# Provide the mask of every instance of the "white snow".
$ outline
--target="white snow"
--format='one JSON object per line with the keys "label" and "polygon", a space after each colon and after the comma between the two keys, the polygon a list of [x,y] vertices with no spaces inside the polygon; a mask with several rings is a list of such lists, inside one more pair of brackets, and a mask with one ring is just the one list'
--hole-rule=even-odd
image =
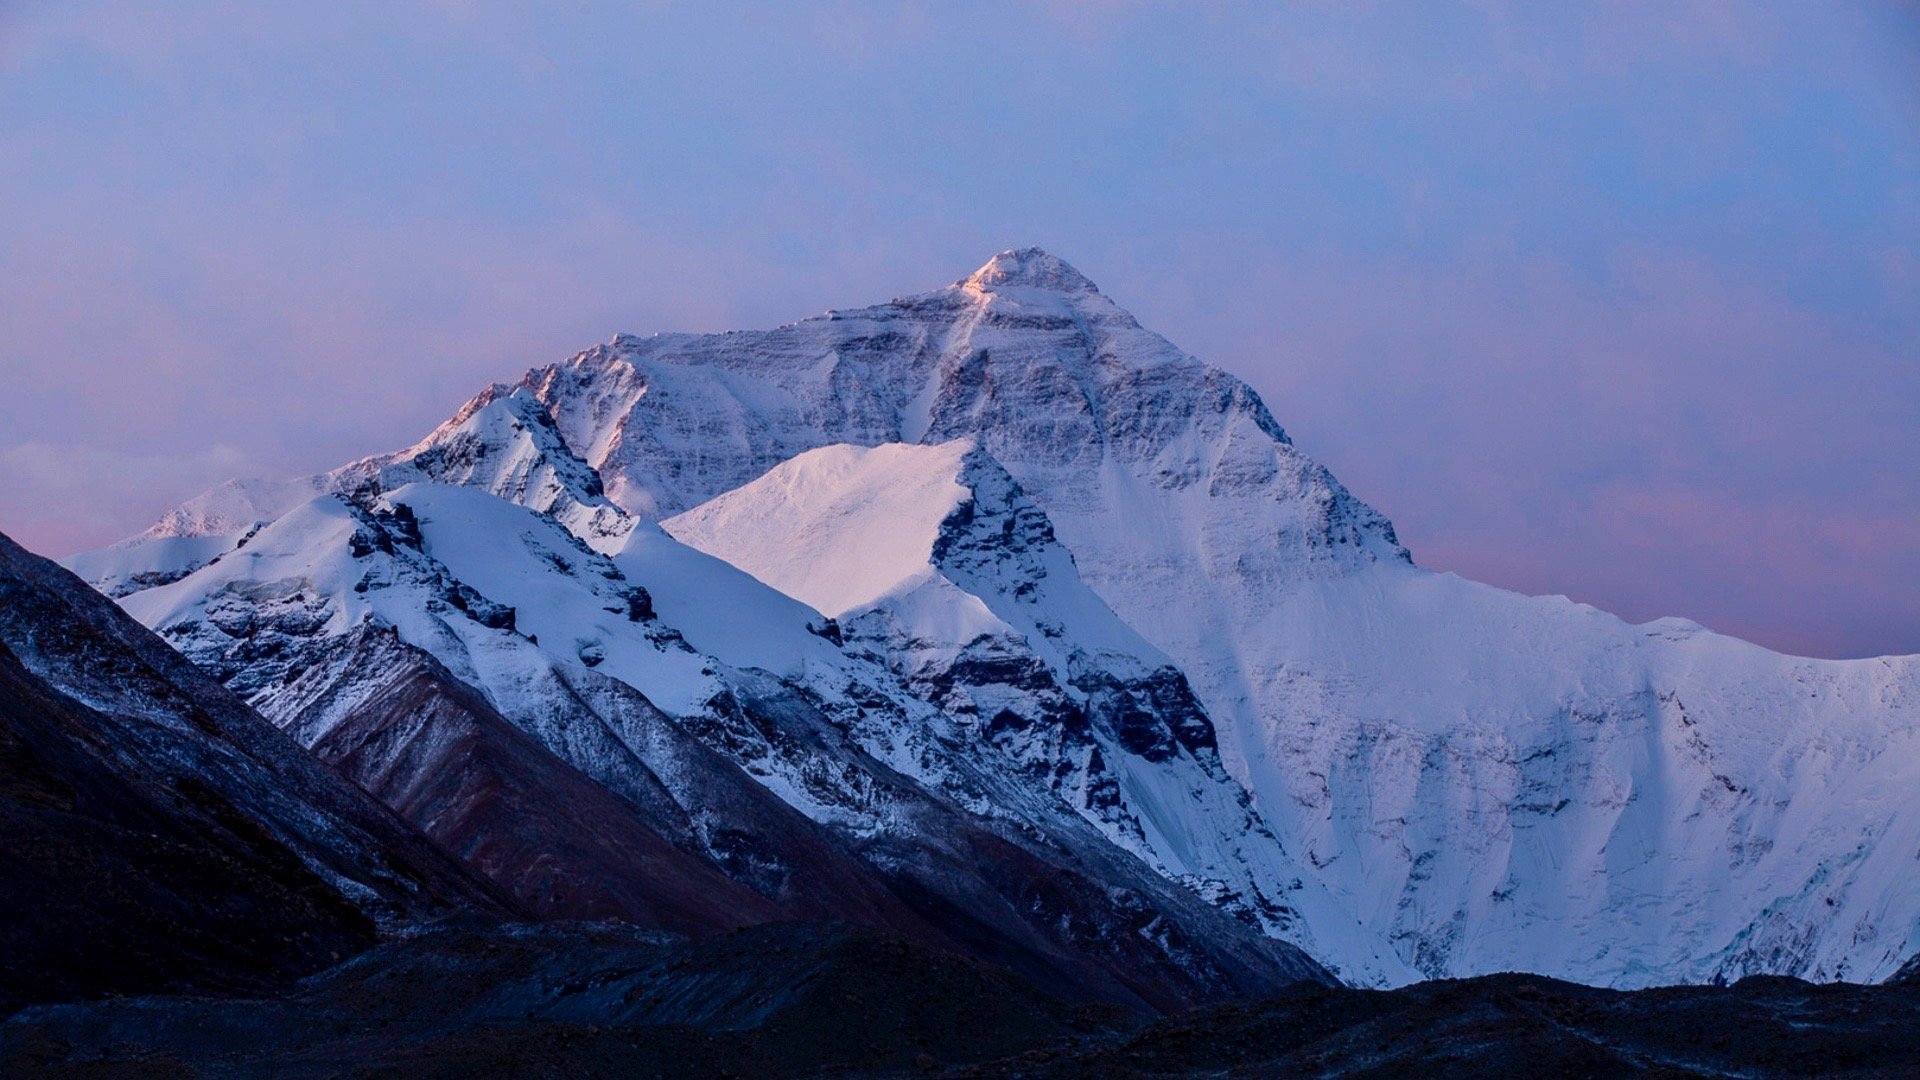
{"label": "white snow", "polygon": [[694,648],[739,667],[758,668],[788,677],[804,677],[810,665],[839,664],[838,650],[808,626],[824,630],[825,618],[819,611],[772,589],[736,567],[679,542],[651,523],[637,526],[613,560],[632,580],[645,582],[662,621],[680,631]]}
{"label": "white snow", "polygon": [[[1188,674],[1220,733],[1222,755],[1291,851],[1420,972],[1461,975],[1511,968],[1624,985],[1762,972],[1877,979],[1920,945],[1920,893],[1902,886],[1920,810],[1890,807],[1881,792],[1920,784],[1912,733],[1920,712],[1920,667],[1912,657],[1840,664],[1782,657],[1667,619],[1640,629],[1558,599],[1519,597],[1406,566],[1388,524],[1286,441],[1251,391],[1144,330],[1097,292],[1047,287],[1010,252],[952,289],[765,332],[622,342],[551,369],[549,405],[565,424],[578,422],[568,386],[672,380],[673,395],[644,396],[592,422],[607,453],[589,459],[627,506],[672,514],[744,485],[782,460],[828,444],[976,438],[1040,504],[1100,599]],[[764,384],[762,406],[732,392],[747,377]]]}
{"label": "white snow", "polygon": [[318,476],[291,480],[251,478],[234,479],[221,484],[181,505],[140,535],[147,538],[216,536],[242,533],[254,525],[275,519],[288,509],[324,491]]}
{"label": "white snow", "polygon": [[210,562],[233,550],[250,531],[250,527],[233,532],[205,535],[142,534],[99,550],[80,553],[58,561],[99,591],[115,594],[124,591],[139,582],[178,577]]}
{"label": "white snow", "polygon": [[495,385],[479,394],[421,441],[402,451],[368,457],[326,472],[289,480],[239,479],[224,482],[173,510],[145,532],[104,550],[73,556],[65,563],[97,588],[115,594],[141,587],[134,576],[145,571],[187,569],[189,557],[205,555],[194,567],[229,549],[254,526],[270,522],[316,496],[352,493],[369,484],[388,491],[414,483],[429,482],[475,487],[535,510],[550,513],[587,542],[604,550],[617,547],[634,521],[599,492],[597,475],[571,452],[536,396],[524,388]]}
{"label": "white snow", "polygon": [[930,554],[941,523],[970,493],[955,480],[963,459],[973,446],[967,439],[929,447],[895,444],[868,448],[840,444],[801,454],[742,488],[661,523],[668,535],[744,570],[774,588],[834,617],[867,608],[888,595],[904,592],[930,577]]}

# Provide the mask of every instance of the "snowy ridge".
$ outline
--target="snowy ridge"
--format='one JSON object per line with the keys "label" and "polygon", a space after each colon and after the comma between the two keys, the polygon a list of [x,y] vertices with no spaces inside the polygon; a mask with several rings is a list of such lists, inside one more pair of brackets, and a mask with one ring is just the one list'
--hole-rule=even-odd
{"label": "snowy ridge", "polygon": [[288,481],[233,480],[216,487],[170,512],[145,532],[102,550],[69,557],[62,563],[102,592],[117,596],[173,581],[239,547],[258,529],[317,496],[331,494],[370,496],[418,482],[434,482],[476,487],[553,516],[581,537],[604,548],[617,546],[634,521],[604,496],[598,475],[567,448],[545,408],[526,390],[497,384],[482,391],[424,439],[403,451],[366,458],[330,471]]}
{"label": "snowy ridge", "polygon": [[[477,487],[510,501],[552,515],[575,534],[604,549],[617,543],[631,529],[633,521],[604,497],[599,476],[567,448],[545,408],[526,390],[497,384],[471,399],[456,415],[415,446],[377,465],[374,474],[382,488],[395,488],[418,480]],[[333,491],[345,485],[336,481]]]}

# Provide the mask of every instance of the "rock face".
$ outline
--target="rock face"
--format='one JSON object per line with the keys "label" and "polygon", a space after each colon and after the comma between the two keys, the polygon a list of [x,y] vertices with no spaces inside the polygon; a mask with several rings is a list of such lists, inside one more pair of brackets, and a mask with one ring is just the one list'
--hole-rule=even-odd
{"label": "rock face", "polygon": [[295,679],[260,703],[302,744],[515,897],[530,914],[543,919],[619,919],[650,927],[699,934],[775,920],[783,914],[779,905],[741,885],[661,833],[637,807],[581,774],[503,718],[484,697],[456,679],[431,656],[402,642],[392,628],[364,626],[338,639]]}
{"label": "rock face", "polygon": [[[1037,808],[1267,933],[1304,945],[1347,979],[1380,984],[1517,969],[1619,987],[1769,974],[1881,980],[1920,945],[1920,892],[1909,887],[1920,822],[1920,659],[1820,662],[1781,656],[1674,619],[1636,626],[1563,598],[1528,598],[1415,567],[1387,521],[1296,448],[1248,386],[1151,334],[1059,258],[1031,249],[1007,252],[949,288],[764,331],[617,339],[484,393],[419,448],[288,486],[389,498],[405,479],[472,485],[562,519],[597,550],[628,558],[673,551],[653,521],[820,607],[810,648],[779,635],[734,637],[682,597],[683,638],[717,663],[714,680],[646,673],[611,643],[605,612],[523,625],[534,605],[455,567],[438,603],[511,623],[564,666],[636,690],[791,806],[847,838],[873,826],[872,801],[839,765],[797,765],[787,746],[726,706],[770,685],[940,800],[988,818],[1036,821]],[[257,571],[226,572],[265,532],[210,564],[127,549],[94,562],[88,578],[119,592],[193,571],[125,602],[247,693],[267,693],[285,674],[249,650],[262,614],[346,632],[339,613]],[[866,500],[918,513],[909,542],[872,554],[868,529],[828,529],[806,575],[777,564],[792,521],[818,522]],[[536,725],[521,681],[469,670],[433,627],[383,615],[521,726]],[[169,531],[228,535],[246,523],[201,506]],[[175,600],[192,593],[211,605],[185,630]],[[567,758],[603,784],[618,784],[598,758]],[[867,467],[911,450],[924,454],[912,469]],[[617,583],[597,582],[598,607],[620,608]],[[476,419],[506,407],[522,410],[500,427]],[[651,597],[679,586],[658,576],[642,582]]]}
{"label": "rock face", "polygon": [[465,910],[502,916],[518,910],[371,799],[312,759],[234,696],[68,572],[0,538],[0,794],[0,1011],[22,1003],[166,989],[241,990],[314,971],[373,944],[378,930]]}

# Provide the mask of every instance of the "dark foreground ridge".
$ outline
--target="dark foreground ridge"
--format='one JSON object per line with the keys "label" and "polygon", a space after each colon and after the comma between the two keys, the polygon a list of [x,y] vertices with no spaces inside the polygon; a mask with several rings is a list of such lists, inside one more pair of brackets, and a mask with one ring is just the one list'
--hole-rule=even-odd
{"label": "dark foreground ridge", "polygon": [[1152,1023],[1110,1006],[1070,1006],[993,967],[878,931],[813,924],[763,926],[697,939],[612,924],[483,925],[450,923],[375,949],[278,994],[235,1000],[159,997],[28,1008],[0,1027],[0,1074],[240,1076],[962,1076],[979,1077],[1248,1076],[1388,1077],[1434,1075],[1538,1077],[1911,1076],[1920,1071],[1920,986],[1817,986],[1786,978],[1752,978],[1735,985],[1619,992],[1515,974],[1429,983],[1389,992],[1302,986],[1260,1002],[1203,1008]]}
{"label": "dark foreground ridge", "polygon": [[1694,986],[1617,992],[1516,973],[1423,983],[1394,991],[1299,987],[1258,1003],[1204,1008],[1152,1024],[1106,1044],[1040,1048],[966,1072],[973,1077],[1247,1076],[1353,1078],[1431,1076],[1509,1077],[1524,1080],[1552,1077],[1909,1077],[1920,1074],[1920,987],[1809,983],[1786,977],[1752,977],[1728,987]]}
{"label": "dark foreground ridge", "polygon": [[376,942],[382,927],[468,911],[510,917],[518,909],[423,836],[295,745],[227,690],[74,576],[0,536],[0,1014],[20,1004],[107,994],[195,990],[235,993],[321,969]]}
{"label": "dark foreground ridge", "polygon": [[0,1028],[0,1074],[43,1072],[204,1075],[778,1076],[833,1070],[869,1075],[1012,1054],[1074,1036],[1101,1036],[1127,1015],[1102,1006],[1069,1007],[997,969],[878,931],[806,924],[753,927],[699,940],[617,924],[554,924],[534,926],[442,926],[405,941],[386,944],[278,996],[242,1001],[158,998],[28,1009]]}

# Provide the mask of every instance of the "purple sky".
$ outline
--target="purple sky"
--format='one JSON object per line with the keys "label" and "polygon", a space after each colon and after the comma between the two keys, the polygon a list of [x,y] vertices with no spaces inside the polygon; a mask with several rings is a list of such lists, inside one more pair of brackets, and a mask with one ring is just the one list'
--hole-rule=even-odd
{"label": "purple sky", "polygon": [[480,386],[625,331],[751,327],[946,284],[1003,247],[1038,242],[1073,262],[1150,326],[1251,381],[1300,443],[1394,520],[1419,562],[1528,591],[1565,593],[1639,619],[1674,613],[1790,651],[1831,656],[1920,651],[1920,16],[1912,4],[1738,3],[1200,6],[1180,16],[1136,3],[699,5],[579,6],[535,16],[494,5],[0,3],[0,529],[55,555],[109,542],[229,474],[305,472],[413,441]]}

